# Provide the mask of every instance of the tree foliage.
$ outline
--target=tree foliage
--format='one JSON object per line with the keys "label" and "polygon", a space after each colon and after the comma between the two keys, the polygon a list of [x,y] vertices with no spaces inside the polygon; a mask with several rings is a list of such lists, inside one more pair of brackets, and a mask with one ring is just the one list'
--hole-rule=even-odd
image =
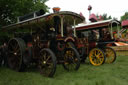
{"label": "tree foliage", "polygon": [[124,12],[126,13],[122,16],[121,17],[121,21],[126,20],[128,19],[128,12]]}
{"label": "tree foliage", "polygon": [[104,20],[112,19],[111,15],[109,16],[108,17],[107,13],[102,14],[104,15],[97,15],[99,14],[96,15],[98,19],[101,18]]}
{"label": "tree foliage", "polygon": [[103,19],[105,20],[112,19],[112,17],[107,15],[106,13],[102,15]]}
{"label": "tree foliage", "polygon": [[48,11],[49,8],[45,5],[45,2],[49,1],[47,0],[0,0],[0,11],[1,9],[0,14],[0,26],[2,26],[12,23],[16,22],[18,16],[22,16],[26,14],[40,9],[45,9],[43,10]]}

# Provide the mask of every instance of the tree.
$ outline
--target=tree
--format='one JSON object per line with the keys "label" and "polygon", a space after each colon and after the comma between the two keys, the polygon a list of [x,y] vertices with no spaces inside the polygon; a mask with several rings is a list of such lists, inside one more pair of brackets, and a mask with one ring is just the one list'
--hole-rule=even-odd
{"label": "tree", "polygon": [[97,15],[99,14],[96,15],[98,19],[101,18],[104,20],[112,19],[111,15],[109,16],[105,13],[102,15]]}
{"label": "tree", "polygon": [[45,2],[49,1],[47,0],[0,0],[0,11],[1,9],[0,14],[0,27],[6,25],[13,23],[15,23],[17,19],[18,16],[22,16],[26,14],[40,9],[45,9],[43,10],[48,11],[49,7],[48,9],[48,6],[45,5]]}
{"label": "tree", "polygon": [[122,16],[121,17],[121,21],[126,20],[128,19],[128,12],[124,12],[126,13]]}

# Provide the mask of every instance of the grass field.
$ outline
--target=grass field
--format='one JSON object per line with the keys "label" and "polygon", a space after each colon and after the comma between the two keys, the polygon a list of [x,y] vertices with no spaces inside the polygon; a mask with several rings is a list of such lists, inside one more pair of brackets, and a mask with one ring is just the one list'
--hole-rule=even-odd
{"label": "grass field", "polygon": [[0,70],[0,85],[128,85],[128,56],[119,55],[121,53],[118,53],[119,57],[118,55],[116,62],[115,62],[112,64],[104,64],[101,66],[93,66],[90,64],[89,63],[87,59],[85,64],[81,64],[80,70],[72,72],[68,72],[63,69],[62,65],[58,65],[57,68],[56,74],[55,74],[54,78],[49,78],[41,76],[38,70],[32,69],[31,68],[29,69],[25,72],[16,72],[4,67],[1,67]]}

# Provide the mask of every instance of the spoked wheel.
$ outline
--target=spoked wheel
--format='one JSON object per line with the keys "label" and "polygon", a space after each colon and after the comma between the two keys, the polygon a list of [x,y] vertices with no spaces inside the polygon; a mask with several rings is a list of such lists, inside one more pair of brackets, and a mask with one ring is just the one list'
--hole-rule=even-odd
{"label": "spoked wheel", "polygon": [[95,48],[91,50],[89,54],[89,59],[91,64],[95,66],[98,66],[104,63],[105,61],[105,56],[104,52],[100,49],[99,48]]}
{"label": "spoked wheel", "polygon": [[116,59],[116,54],[115,50],[109,47],[105,47],[104,49],[106,57],[106,58],[105,62],[108,63],[113,63]]}
{"label": "spoked wheel", "polygon": [[80,60],[81,62],[85,62],[85,61],[87,57],[85,54],[85,49],[86,48],[82,47],[78,49],[76,48],[74,44],[72,43],[74,42],[67,42],[66,47],[69,48],[73,48],[77,49],[77,50],[80,56]]}
{"label": "spoked wheel", "polygon": [[56,58],[54,54],[50,49],[46,48],[44,50],[43,48],[40,52],[39,66],[40,72],[42,75],[50,77],[53,77],[54,73],[55,75],[56,67]]}
{"label": "spoked wheel", "polygon": [[14,38],[10,40],[8,44],[8,56],[7,60],[8,62],[8,66],[12,69],[18,71],[23,71],[24,69],[24,65],[22,61],[23,56],[25,51],[26,46],[24,41],[22,39],[18,38]]}
{"label": "spoked wheel", "polygon": [[78,70],[80,66],[80,58],[79,54],[75,48],[65,48],[64,53],[64,61],[63,65],[64,67],[67,71],[74,70]]}

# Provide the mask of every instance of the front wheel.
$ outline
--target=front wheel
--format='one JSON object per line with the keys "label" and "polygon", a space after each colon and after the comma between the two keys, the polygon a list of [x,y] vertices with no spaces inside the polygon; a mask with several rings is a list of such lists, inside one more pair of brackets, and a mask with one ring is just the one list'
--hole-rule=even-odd
{"label": "front wheel", "polygon": [[105,61],[105,54],[101,49],[97,48],[93,48],[89,53],[89,59],[91,64],[95,66],[98,66],[104,63]]}
{"label": "front wheel", "polygon": [[40,73],[45,76],[52,77],[53,77],[54,73],[55,75],[56,67],[56,58],[54,54],[50,49],[46,48],[44,50],[43,48],[40,52],[39,65]]}
{"label": "front wheel", "polygon": [[74,42],[67,42],[66,47],[69,48],[73,48],[77,49],[78,52],[80,56],[80,60],[81,62],[85,62],[85,61],[87,57],[85,54],[85,48],[84,47],[78,48],[76,48],[74,44],[72,43]]}
{"label": "front wheel", "polygon": [[79,54],[75,48],[65,48],[64,52],[63,56],[64,54],[64,61],[63,66],[67,71],[74,70],[78,70],[80,66],[80,58]]}

